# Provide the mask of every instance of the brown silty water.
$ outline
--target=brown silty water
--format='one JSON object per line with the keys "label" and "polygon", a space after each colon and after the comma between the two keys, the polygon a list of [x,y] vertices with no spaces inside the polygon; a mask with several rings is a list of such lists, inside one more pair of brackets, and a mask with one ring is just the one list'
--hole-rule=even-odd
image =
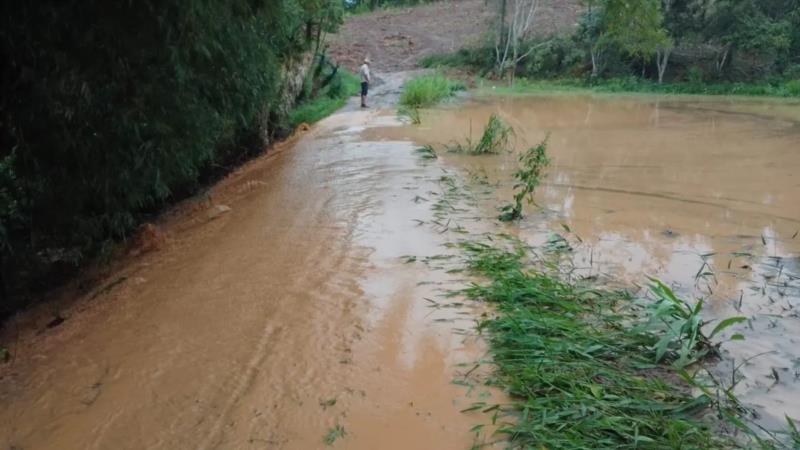
{"label": "brown silty water", "polygon": [[388,120],[373,112],[339,112],[281,150],[238,171],[212,190],[210,198],[231,208],[188,205],[163,225],[169,236],[162,249],[133,259],[84,298],[59,312],[67,320],[55,329],[30,325],[30,314],[21,316],[22,334],[18,339],[13,319],[3,332],[15,359],[0,369],[0,447],[22,449],[301,449],[328,448],[322,439],[338,426],[345,432],[333,441],[333,449],[465,449],[474,443],[473,425],[488,421],[482,413],[461,413],[477,401],[489,401],[497,395],[471,381],[485,369],[472,369],[487,350],[472,330],[481,307],[443,299],[443,294],[460,283],[443,271],[431,269],[423,257],[444,254],[449,237],[432,227],[418,225],[434,218],[429,204],[414,198],[439,194],[441,167],[421,165],[410,142],[372,142],[360,140],[362,130]]}
{"label": "brown silty water", "polygon": [[[584,274],[641,283],[646,272],[676,285],[683,296],[712,293],[707,316],[750,315],[750,327],[737,328],[748,340],[724,345],[728,362],[772,350],[740,369],[745,378],[737,390],[750,405],[757,405],[768,426],[786,414],[799,418],[795,340],[800,329],[796,315],[799,238],[791,238],[800,225],[799,187],[800,130],[797,104],[761,101],[663,100],[653,97],[554,96],[479,100],[423,114],[423,126],[401,126],[392,112],[340,112],[277,151],[239,170],[211,191],[212,202],[224,202],[231,210],[188,204],[163,223],[169,237],[161,250],[132,258],[82,299],[59,311],[68,320],[51,330],[26,315],[7,324],[2,340],[11,344],[14,360],[0,369],[0,446],[27,449],[177,449],[327,449],[322,437],[339,424],[346,433],[332,444],[335,449],[465,449],[476,443],[470,427],[490,421],[485,414],[460,412],[478,401],[506,400],[473,380],[484,368],[472,370],[487,348],[472,332],[481,307],[442,297],[464,282],[440,269],[453,251],[444,246],[463,237],[458,231],[506,231],[538,244],[557,231],[575,245],[574,259]],[[463,139],[472,124],[474,138],[493,111],[517,128],[517,147],[534,144],[549,132],[552,168],[536,199],[543,206],[517,225],[496,224],[496,206],[509,200],[515,154],[471,157],[441,154],[439,161],[423,162],[413,150],[417,145]],[[447,196],[460,178],[473,187],[475,203]],[[695,277],[704,259],[712,266],[716,279]],[[442,199],[459,205],[444,215],[431,206]],[[393,97],[377,90],[373,103],[390,107]],[[399,86],[399,79],[388,81],[390,94]],[[781,379],[769,378],[774,367]]]}
{"label": "brown silty water", "polygon": [[741,333],[747,340],[727,342],[721,347],[724,358],[714,370],[728,381],[734,366],[738,366],[736,394],[757,412],[760,423],[773,429],[785,426],[784,414],[800,420],[800,222],[800,103],[783,101],[687,97],[554,95],[504,98],[494,97],[478,99],[455,107],[423,112],[422,125],[369,130],[368,139],[408,140],[433,145],[447,166],[457,167],[484,195],[483,217],[497,216],[496,207],[511,201],[512,174],[517,169],[516,152],[496,155],[466,156],[446,152],[445,147],[470,135],[477,140],[491,113],[497,114],[516,129],[516,150],[539,143],[549,134],[548,154],[553,161],[535,199],[542,209],[528,208],[529,214],[518,226],[495,225],[534,244],[545,244],[558,232],[573,244],[576,274],[599,277],[628,288],[647,285],[647,275],[661,278],[686,299],[705,298],[704,319],[719,319],[742,315],[750,319],[726,334]]}

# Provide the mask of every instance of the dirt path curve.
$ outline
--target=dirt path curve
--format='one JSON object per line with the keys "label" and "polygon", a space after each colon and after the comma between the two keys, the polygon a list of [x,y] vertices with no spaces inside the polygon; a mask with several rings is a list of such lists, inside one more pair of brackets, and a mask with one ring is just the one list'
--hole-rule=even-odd
{"label": "dirt path curve", "polygon": [[[455,309],[432,310],[424,298],[438,298],[446,276],[405,261],[403,255],[435,255],[442,252],[443,236],[413,220],[431,220],[430,204],[413,200],[439,190],[440,167],[421,165],[409,142],[363,142],[359,136],[362,129],[394,122],[395,118],[377,110],[359,111],[354,97],[349,106],[275,152],[238,170],[212,190],[211,198],[232,208],[186,208],[162,226],[170,237],[162,249],[133,259],[106,281],[110,287],[76,302],[61,314],[68,318],[62,325],[23,336],[12,350],[17,356],[13,364],[4,366],[0,383],[0,447],[19,449],[324,449],[323,436],[339,424],[346,434],[335,441],[334,449],[462,449],[471,447],[470,427],[486,418],[459,413],[480,393],[451,383],[461,369],[456,364],[473,361],[484,352],[476,338],[453,333],[453,326],[470,330],[474,316]],[[376,90],[376,104],[388,104],[407,74],[392,74]]]}

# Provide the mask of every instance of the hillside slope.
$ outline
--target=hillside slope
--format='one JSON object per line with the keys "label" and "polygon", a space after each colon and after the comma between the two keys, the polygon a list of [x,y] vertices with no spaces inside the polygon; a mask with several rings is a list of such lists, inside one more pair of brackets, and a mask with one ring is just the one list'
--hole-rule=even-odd
{"label": "hillside slope", "polygon": [[[329,52],[334,59],[352,70],[356,69],[365,55],[373,59],[373,68],[378,71],[388,72],[412,69],[417,66],[420,59],[431,54],[450,52],[490,39],[489,31],[496,14],[496,0],[448,0],[417,7],[382,10],[373,13],[350,16],[337,35],[330,37]],[[579,0],[545,0],[540,3],[534,28],[537,34],[549,34],[575,26],[580,6]]]}

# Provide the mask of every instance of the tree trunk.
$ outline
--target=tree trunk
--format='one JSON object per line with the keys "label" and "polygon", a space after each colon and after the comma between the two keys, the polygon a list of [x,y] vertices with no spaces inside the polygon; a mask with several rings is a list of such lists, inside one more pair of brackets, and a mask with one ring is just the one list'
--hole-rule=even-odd
{"label": "tree trunk", "polygon": [[599,67],[598,69],[599,61],[599,56],[597,51],[593,48],[590,51],[591,58],[592,64],[592,71],[591,76],[594,80],[599,74]]}
{"label": "tree trunk", "polygon": [[658,83],[661,84],[663,83],[663,78],[665,74],[671,52],[671,48],[666,48],[657,50],[656,58],[658,73]]}
{"label": "tree trunk", "polygon": [[721,56],[721,59],[717,60],[716,65],[717,73],[718,77],[722,75],[722,71],[724,67],[729,53],[730,47],[726,46]]}

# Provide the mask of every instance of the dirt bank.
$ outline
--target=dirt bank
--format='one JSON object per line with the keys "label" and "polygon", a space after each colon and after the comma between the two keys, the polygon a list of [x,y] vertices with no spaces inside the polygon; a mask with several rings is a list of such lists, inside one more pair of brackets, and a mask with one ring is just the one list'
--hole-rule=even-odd
{"label": "dirt bank", "polygon": [[[464,47],[481,43],[489,39],[488,33],[496,14],[493,3],[482,0],[449,0],[436,2],[421,7],[390,9],[369,14],[358,15],[349,17],[339,33],[331,37],[329,50],[332,57],[353,71],[357,68],[364,56],[369,56],[373,61],[374,68],[378,71],[389,72],[414,69],[421,59],[428,55],[452,52]],[[536,33],[546,35],[573,27],[577,20],[580,4],[579,0],[560,0],[541,3],[534,27]]]}

